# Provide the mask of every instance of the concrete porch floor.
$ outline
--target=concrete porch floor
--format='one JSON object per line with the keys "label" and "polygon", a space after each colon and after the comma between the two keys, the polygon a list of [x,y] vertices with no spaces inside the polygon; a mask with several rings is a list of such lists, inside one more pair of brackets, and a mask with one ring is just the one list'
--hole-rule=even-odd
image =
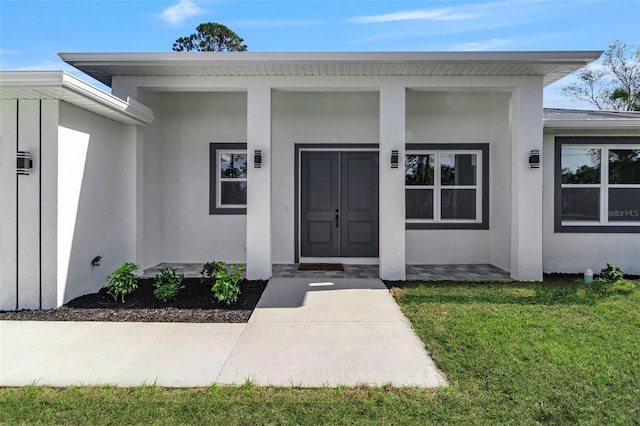
{"label": "concrete porch floor", "polygon": [[[511,281],[509,273],[490,264],[467,264],[463,265],[406,265],[406,280],[439,281]],[[356,265],[344,264],[344,271],[300,271],[297,264],[273,264],[272,278],[305,278],[328,279],[353,278],[379,278],[379,265]],[[182,273],[187,277],[200,277],[202,263],[162,263],[144,271],[143,277],[152,278],[163,267],[174,267],[178,272]]]}

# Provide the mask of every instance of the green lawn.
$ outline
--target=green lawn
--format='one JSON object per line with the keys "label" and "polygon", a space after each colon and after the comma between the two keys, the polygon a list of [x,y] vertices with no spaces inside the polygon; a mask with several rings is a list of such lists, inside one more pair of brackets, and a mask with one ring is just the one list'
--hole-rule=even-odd
{"label": "green lawn", "polygon": [[543,284],[501,283],[474,284],[464,283],[408,283],[395,293],[403,310],[451,383],[450,387],[433,390],[381,388],[340,388],[336,389],[262,388],[251,386],[169,390],[153,387],[127,389],[96,387],[56,389],[35,387],[0,389],[0,424],[185,424],[538,424],[640,424],[640,288],[636,287],[631,293],[594,291],[579,282],[557,280]]}

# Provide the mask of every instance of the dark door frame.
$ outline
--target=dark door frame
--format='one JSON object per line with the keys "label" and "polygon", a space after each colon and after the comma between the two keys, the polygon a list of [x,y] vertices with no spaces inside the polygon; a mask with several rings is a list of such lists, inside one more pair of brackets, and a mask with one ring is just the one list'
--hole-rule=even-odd
{"label": "dark door frame", "polygon": [[319,144],[294,144],[295,151],[294,160],[294,249],[294,260],[297,264],[300,259],[300,186],[301,172],[300,167],[301,151],[355,151],[379,151],[379,143],[371,144],[347,143],[339,144],[335,143]]}

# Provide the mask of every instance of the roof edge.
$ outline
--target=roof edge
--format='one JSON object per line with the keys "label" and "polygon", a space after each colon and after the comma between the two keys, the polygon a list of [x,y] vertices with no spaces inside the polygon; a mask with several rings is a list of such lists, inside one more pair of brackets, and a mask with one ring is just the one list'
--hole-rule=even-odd
{"label": "roof edge", "polygon": [[391,61],[404,62],[421,62],[425,61],[434,62],[538,62],[561,63],[568,62],[589,63],[595,61],[602,55],[603,51],[593,51],[494,51],[472,52],[323,52],[119,52],[91,52],[81,53],[63,52],[58,54],[61,59],[69,64],[112,63],[130,63],[143,62],[148,64],[156,61],[175,64],[186,63],[205,63],[211,61],[218,63],[230,62],[239,63],[256,61],[285,62],[312,62],[325,61],[351,63],[356,62],[366,62],[370,63]]}
{"label": "roof edge", "polygon": [[632,128],[637,127],[640,131],[640,119],[616,118],[611,118],[609,119],[582,119],[584,120],[576,119],[569,120],[553,119],[547,119],[543,120],[544,128],[553,129],[571,129],[580,128],[597,129],[620,128]]}
{"label": "roof edge", "polygon": [[[133,99],[129,98],[125,101],[90,84],[74,76],[63,71],[0,71],[0,87],[21,88],[48,88],[56,91],[56,96],[49,96],[43,93],[35,94],[41,99],[56,99],[75,104],[72,97],[67,96],[67,92],[89,100],[96,104],[101,105],[121,116],[122,120],[115,120],[123,124],[129,124],[133,121],[137,124],[151,124],[154,119],[153,111],[149,108]],[[86,106],[76,105],[86,110]],[[103,115],[96,111],[91,111],[98,114]],[[113,117],[106,118],[115,119]]]}

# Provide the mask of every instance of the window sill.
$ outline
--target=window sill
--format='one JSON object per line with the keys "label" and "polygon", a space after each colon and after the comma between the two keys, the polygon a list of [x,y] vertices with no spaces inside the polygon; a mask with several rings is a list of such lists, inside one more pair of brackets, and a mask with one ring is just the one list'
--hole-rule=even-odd
{"label": "window sill", "polygon": [[627,233],[640,233],[640,225],[636,226],[635,225],[627,226],[599,225],[560,225],[556,225],[553,233],[618,233],[622,234]]}
{"label": "window sill", "polygon": [[436,223],[428,223],[406,222],[405,227],[406,230],[423,229],[429,229],[436,230],[434,229],[447,230],[458,230],[462,229],[466,230],[489,229],[489,223],[464,223],[460,222],[454,223],[446,223],[442,222]]}
{"label": "window sill", "polygon": [[212,208],[214,209],[210,209],[209,215],[246,215],[247,209],[245,208]]}

